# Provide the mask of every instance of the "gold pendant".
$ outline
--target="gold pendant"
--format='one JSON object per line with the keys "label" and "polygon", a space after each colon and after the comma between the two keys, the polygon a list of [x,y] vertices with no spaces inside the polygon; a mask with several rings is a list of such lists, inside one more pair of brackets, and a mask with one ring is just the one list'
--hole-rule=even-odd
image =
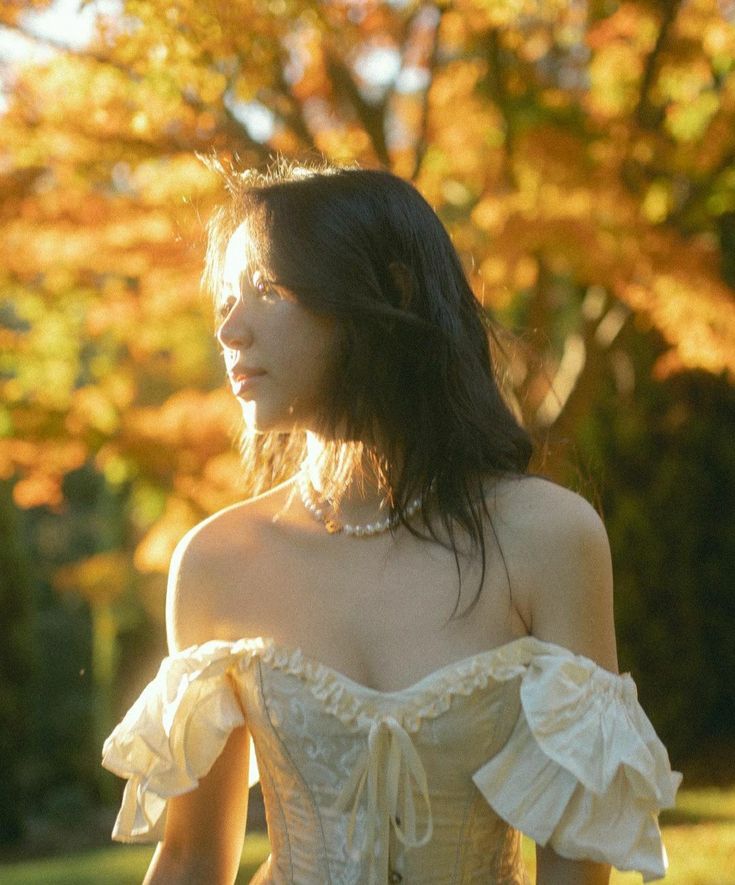
{"label": "gold pendant", "polygon": [[333,534],[342,532],[342,525],[336,520],[331,518],[324,521],[324,525],[328,533]]}

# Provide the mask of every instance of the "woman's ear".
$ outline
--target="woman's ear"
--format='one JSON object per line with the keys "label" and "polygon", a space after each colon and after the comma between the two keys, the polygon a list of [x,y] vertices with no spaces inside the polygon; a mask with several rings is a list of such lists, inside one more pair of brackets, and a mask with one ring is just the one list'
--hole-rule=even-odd
{"label": "woman's ear", "polygon": [[404,310],[408,310],[411,304],[413,297],[413,283],[411,271],[406,265],[398,261],[394,261],[389,264],[389,269],[393,281],[400,295],[400,302],[399,306]]}

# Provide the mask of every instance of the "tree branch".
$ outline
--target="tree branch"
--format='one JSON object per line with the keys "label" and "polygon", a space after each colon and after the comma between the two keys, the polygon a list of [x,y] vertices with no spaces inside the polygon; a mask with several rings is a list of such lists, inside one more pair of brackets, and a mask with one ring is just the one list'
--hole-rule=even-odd
{"label": "tree branch", "polygon": [[610,341],[601,342],[598,332],[599,322],[584,321],[580,330],[586,355],[584,365],[572,389],[562,404],[552,426],[555,436],[571,438],[584,416],[588,414],[600,390],[604,377],[608,371],[608,356],[612,344],[620,341],[625,332],[632,328],[635,315],[632,311],[626,311],[620,327]]}
{"label": "tree branch", "polygon": [[483,83],[495,105],[499,111],[505,124],[505,145],[503,169],[503,175],[506,182],[515,189],[517,185],[510,160],[514,152],[515,140],[513,117],[511,110],[511,101],[502,74],[501,49],[497,29],[492,29],[488,32],[485,56],[488,66],[488,71]]}
{"label": "tree branch", "polygon": [[[139,81],[142,77],[137,73],[108,55],[85,49],[78,49],[48,37],[36,35],[17,25],[3,25],[22,36],[72,57],[111,67],[123,74],[132,81]],[[252,139],[244,125],[240,122],[223,101],[222,106],[223,125],[219,130],[226,136],[236,142],[244,143],[248,149],[255,151],[260,155],[266,154],[267,147]],[[201,149],[202,144],[188,139],[171,138],[167,149],[177,151],[188,151]],[[212,109],[196,98],[180,90],[179,95],[183,104],[198,113]],[[136,143],[140,146],[152,147],[152,145],[137,139]],[[166,148],[165,141],[159,140],[159,146]],[[126,139],[121,136],[121,140],[132,143],[131,139]]]}
{"label": "tree branch", "polygon": [[428,147],[428,127],[429,105],[429,95],[438,65],[439,32],[445,8],[437,8],[438,17],[434,32],[432,43],[427,66],[428,72],[428,81],[422,97],[421,114],[413,168],[410,180],[415,181],[420,171],[422,163]]}
{"label": "tree branch", "polygon": [[299,138],[307,144],[312,149],[316,149],[314,137],[308,125],[304,116],[302,107],[298,99],[294,96],[290,86],[285,77],[284,70],[284,65],[280,64],[278,70],[278,77],[277,86],[279,94],[284,97],[288,104],[291,112],[284,118],[287,123]]}
{"label": "tree branch", "polygon": [[385,100],[375,105],[371,105],[362,98],[356,83],[346,64],[336,54],[331,48],[325,48],[326,71],[337,95],[351,105],[371,141],[376,154],[381,163],[386,167],[390,167],[390,158],[385,137],[384,126]]}
{"label": "tree branch", "polygon": [[222,106],[224,120],[224,124],[219,130],[236,142],[242,142],[248,149],[254,151],[261,159],[267,154],[268,150],[267,146],[257,141],[251,137],[245,126],[237,117],[223,99]]}
{"label": "tree branch", "polygon": [[19,35],[41,46],[45,46],[58,52],[78,58],[92,61],[115,68],[134,80],[141,80],[140,75],[132,71],[127,66],[116,61],[107,55],[87,49],[79,49],[47,36],[38,35],[17,24],[3,23],[2,27]]}
{"label": "tree branch", "polygon": [[650,92],[657,70],[659,57],[662,51],[670,30],[677,16],[681,0],[667,0],[661,4],[663,10],[661,22],[655,43],[647,58],[640,87],[638,103],[634,112],[634,118],[641,127],[652,128],[658,126],[661,116],[661,111],[652,104],[650,98]]}

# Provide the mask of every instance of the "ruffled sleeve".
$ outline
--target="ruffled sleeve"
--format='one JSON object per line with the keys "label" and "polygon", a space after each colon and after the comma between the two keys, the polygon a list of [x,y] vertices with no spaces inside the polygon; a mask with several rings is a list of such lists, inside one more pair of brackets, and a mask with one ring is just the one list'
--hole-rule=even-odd
{"label": "ruffled sleeve", "polygon": [[668,864],[657,820],[659,809],[673,807],[681,775],[671,770],[667,752],[638,702],[635,684],[629,674],[619,676],[599,667],[592,661],[548,643],[537,643],[546,649],[532,656],[522,673],[520,689],[521,709],[513,731],[502,750],[473,774],[473,780],[496,814],[543,846],[548,845],[563,857],[608,862],[620,870],[638,870],[646,881],[664,876]]}
{"label": "ruffled sleeve", "polygon": [[229,672],[237,660],[230,643],[212,641],[164,658],[157,674],[104,743],[102,765],[119,776],[128,779],[119,813],[112,834],[113,839],[128,842],[154,842],[163,839],[167,799],[194,790],[222,751],[231,731],[245,722]]}

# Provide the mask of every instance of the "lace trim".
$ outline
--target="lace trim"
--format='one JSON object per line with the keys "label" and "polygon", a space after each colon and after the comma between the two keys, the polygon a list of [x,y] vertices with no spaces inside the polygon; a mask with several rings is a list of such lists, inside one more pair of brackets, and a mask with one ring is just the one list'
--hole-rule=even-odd
{"label": "lace trim", "polygon": [[365,726],[389,710],[409,733],[418,731],[423,720],[436,718],[448,710],[455,696],[470,696],[476,690],[484,689],[491,680],[503,683],[521,676],[529,669],[542,668],[549,658],[569,664],[571,681],[577,683],[581,680],[597,694],[633,701],[637,700],[635,684],[629,674],[618,675],[601,668],[592,661],[560,647],[531,637],[522,637],[507,644],[475,655],[435,671],[408,688],[395,692],[382,692],[360,685],[334,669],[304,655],[301,649],[282,646],[270,638],[244,639],[229,645],[232,656],[239,658],[238,668],[243,670],[256,658],[271,667],[300,678],[329,713],[348,726]]}

